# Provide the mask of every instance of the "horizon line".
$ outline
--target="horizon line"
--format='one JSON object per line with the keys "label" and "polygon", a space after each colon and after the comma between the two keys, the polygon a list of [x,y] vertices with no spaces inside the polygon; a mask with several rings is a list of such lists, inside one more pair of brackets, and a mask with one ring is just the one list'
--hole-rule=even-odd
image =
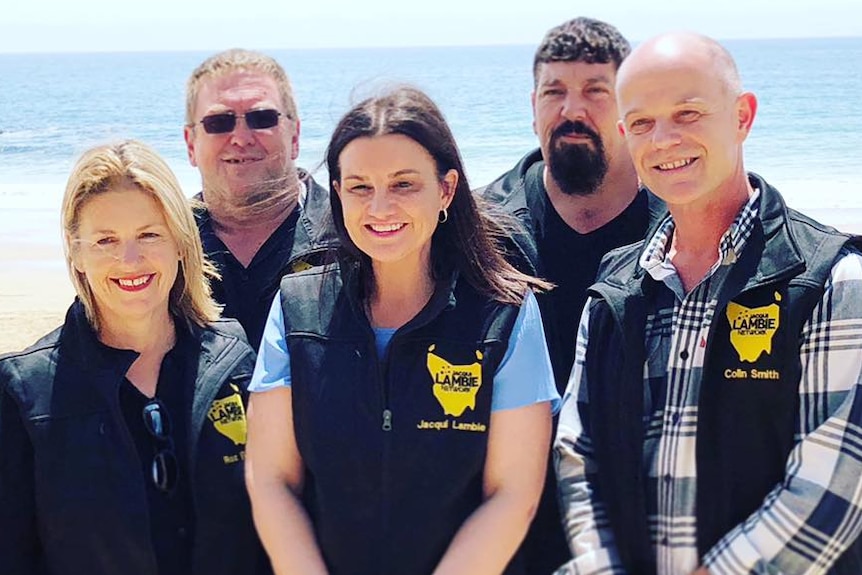
{"label": "horizon line", "polygon": [[[301,47],[270,47],[266,48],[250,47],[248,49],[266,53],[281,51],[306,52],[311,51],[376,50],[431,49],[447,49],[521,47],[534,47],[534,44],[520,43],[504,43],[461,44],[374,45],[360,46],[337,45],[329,46]],[[215,53],[229,48],[186,48],[162,49],[142,48],[71,50],[66,51],[46,50],[8,50],[0,49],[0,56],[41,55],[85,55],[106,54],[203,53]],[[719,42],[754,41],[766,42],[773,41],[802,40],[814,41],[823,40],[862,40],[862,35],[842,35],[831,36],[771,36],[767,37],[739,36],[720,38],[714,38]],[[634,45],[648,38],[638,38],[630,41]]]}

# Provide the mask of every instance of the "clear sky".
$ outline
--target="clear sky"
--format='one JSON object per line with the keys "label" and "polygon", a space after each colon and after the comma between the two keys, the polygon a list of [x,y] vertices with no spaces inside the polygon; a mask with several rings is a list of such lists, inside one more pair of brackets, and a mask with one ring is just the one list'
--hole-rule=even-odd
{"label": "clear sky", "polygon": [[592,2],[567,0],[345,0],[257,0],[250,2],[215,0],[7,0],[0,10],[0,52],[133,51],[148,50],[210,50],[236,46],[261,49],[339,47],[504,44],[536,44],[549,27],[580,14],[612,22],[634,42],[667,30],[692,29],[721,39],[836,36],[862,36],[862,0],[596,0]]}

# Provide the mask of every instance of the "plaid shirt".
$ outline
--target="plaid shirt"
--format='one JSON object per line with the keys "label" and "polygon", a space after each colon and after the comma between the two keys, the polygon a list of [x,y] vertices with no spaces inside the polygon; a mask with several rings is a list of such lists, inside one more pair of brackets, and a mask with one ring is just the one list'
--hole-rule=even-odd
{"label": "plaid shirt", "polygon": [[[647,316],[645,335],[645,437],[643,461],[647,475],[647,509],[651,539],[659,575],[688,575],[702,563],[713,575],[751,573],[824,573],[856,538],[862,529],[862,395],[857,390],[862,381],[862,256],[845,250],[833,266],[823,297],[802,329],[800,351],[802,366],[794,448],[787,461],[785,481],[774,488],[758,511],[728,533],[700,560],[697,550],[696,499],[696,431],[705,346],[716,311],[718,291],[748,239],[757,216],[759,193],[753,195],[720,241],[716,263],[697,286],[687,295],[667,253],[675,224],[669,217],[648,243],[638,263],[663,286]],[[579,327],[576,359],[562,409],[555,448],[566,532],[575,558],[560,569],[558,574],[592,574],[623,573],[603,504],[594,495],[591,483],[596,473],[591,442],[579,422],[578,401],[588,403],[585,364],[589,321],[588,302]]]}

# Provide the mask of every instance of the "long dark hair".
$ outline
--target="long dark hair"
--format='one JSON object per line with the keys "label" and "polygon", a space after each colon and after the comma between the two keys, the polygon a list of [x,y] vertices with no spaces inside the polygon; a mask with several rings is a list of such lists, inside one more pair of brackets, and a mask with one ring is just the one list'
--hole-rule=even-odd
{"label": "long dark hair", "polygon": [[[456,270],[479,292],[500,303],[520,304],[528,289],[549,289],[549,284],[518,271],[507,262],[500,250],[498,240],[507,233],[477,206],[464,171],[462,160],[450,129],[439,109],[427,95],[414,87],[400,86],[380,96],[369,98],[359,103],[342,118],[334,130],[326,154],[327,167],[331,181],[341,181],[340,154],[349,143],[358,138],[398,134],[408,137],[423,147],[435,161],[438,179],[442,181],[445,174],[453,168],[458,174],[458,181],[448,212],[448,221],[438,225],[432,237],[431,252],[432,277],[438,281]],[[346,230],[340,199],[330,181],[330,201],[335,225],[344,249],[353,258],[358,261],[363,277],[373,285],[373,272],[370,258],[353,243]]]}

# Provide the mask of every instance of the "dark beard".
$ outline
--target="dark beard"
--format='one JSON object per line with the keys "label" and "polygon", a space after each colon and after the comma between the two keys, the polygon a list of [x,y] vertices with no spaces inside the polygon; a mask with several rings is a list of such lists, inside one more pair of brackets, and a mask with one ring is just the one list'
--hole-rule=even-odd
{"label": "dark beard", "polygon": [[[602,182],[608,170],[608,165],[604,147],[600,136],[580,121],[573,122],[567,121],[555,129],[551,136],[550,155],[546,160],[551,176],[562,192],[568,195],[586,196],[594,193]],[[562,137],[571,134],[586,135],[591,139],[594,149],[586,144],[559,143]]]}

